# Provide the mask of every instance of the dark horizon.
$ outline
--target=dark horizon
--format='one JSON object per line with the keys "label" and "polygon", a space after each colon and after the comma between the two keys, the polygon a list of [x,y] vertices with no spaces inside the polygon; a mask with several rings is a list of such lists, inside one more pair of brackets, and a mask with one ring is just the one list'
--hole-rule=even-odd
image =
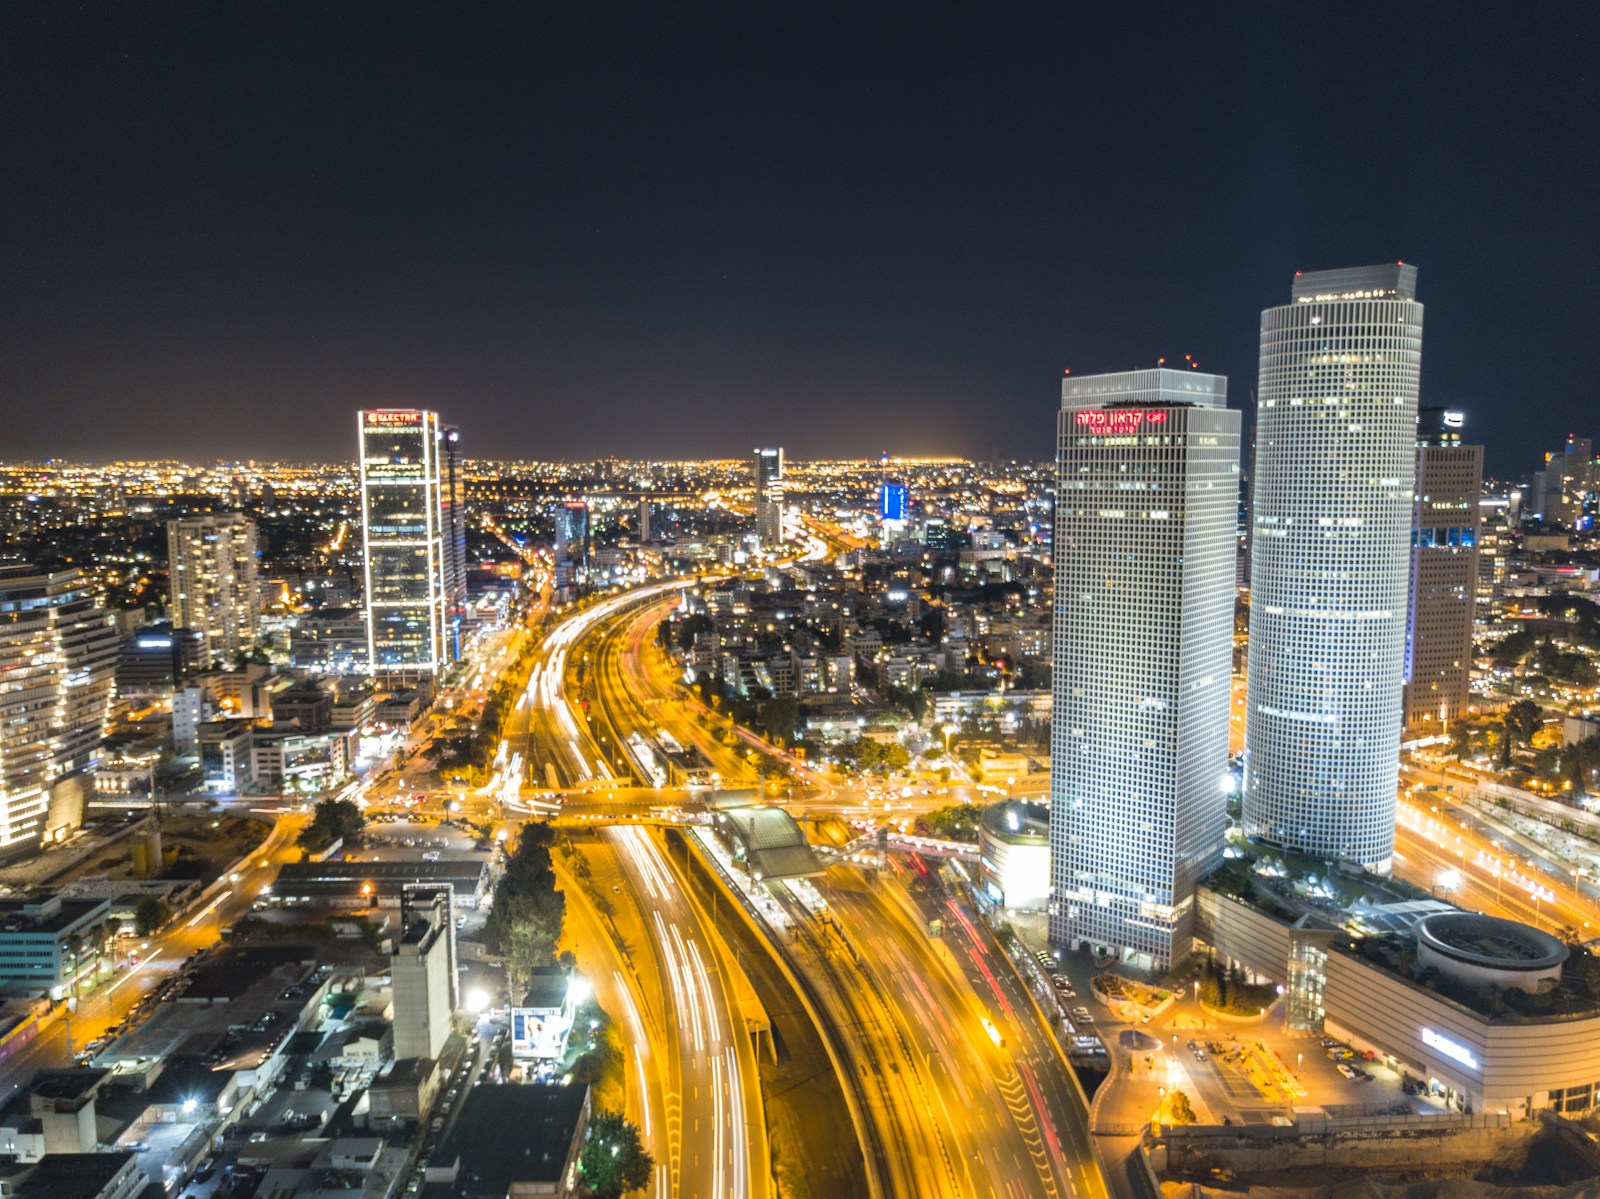
{"label": "dark horizon", "polygon": [[1160,7],[1129,17],[1016,7],[766,10],[714,5],[687,15],[657,7],[462,9],[302,4],[259,9],[42,7],[13,16],[3,51],[10,169],[0,191],[8,231],[0,379],[9,419],[3,458],[338,461],[354,456],[354,410],[377,405],[432,407],[461,428],[468,456],[560,460],[741,457],[755,444],[783,444],[796,459],[896,455],[1049,460],[1060,373],[1123,370],[1186,354],[1229,379],[1231,405],[1250,410],[1259,310],[1286,301],[1294,271],[1400,260],[1419,264],[1425,331],[1421,402],[1465,409],[1494,475],[1525,475],[1571,431],[1597,435],[1584,366],[1600,299],[1591,277],[1600,123],[1581,91],[1598,19],[1591,10],[1433,11],[1369,6],[1211,13]]}

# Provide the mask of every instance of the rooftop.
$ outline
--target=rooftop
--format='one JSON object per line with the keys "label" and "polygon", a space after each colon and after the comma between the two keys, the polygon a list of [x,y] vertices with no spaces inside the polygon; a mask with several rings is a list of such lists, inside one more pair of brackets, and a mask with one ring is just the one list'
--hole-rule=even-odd
{"label": "rooftop", "polygon": [[1559,965],[1569,957],[1569,949],[1560,940],[1538,929],[1512,921],[1471,913],[1455,912],[1430,915],[1419,921],[1415,930],[1419,940],[1451,958],[1491,968],[1522,970],[1542,969]]}
{"label": "rooftop", "polygon": [[459,1165],[457,1190],[466,1189],[475,1194],[509,1194],[514,1182],[555,1182],[560,1179],[573,1141],[585,1119],[589,1098],[587,1086],[488,1085],[474,1087],[468,1094],[450,1135],[435,1151],[429,1166]]}
{"label": "rooftop", "polygon": [[103,1153],[48,1153],[8,1189],[19,1199],[80,1199],[97,1194],[134,1160],[135,1154],[124,1151]]}
{"label": "rooftop", "polygon": [[715,817],[718,827],[727,829],[744,850],[745,858],[757,879],[781,879],[823,874],[826,870],[807,843],[803,832],[790,814],[782,809],[765,807],[745,807],[719,811]]}
{"label": "rooftop", "polygon": [[521,1006],[528,1008],[559,1009],[564,1005],[570,984],[570,979],[567,970],[559,966],[538,968],[530,971],[529,988]]}
{"label": "rooftop", "polygon": [[1415,935],[1395,934],[1335,939],[1328,950],[1344,953],[1449,1001],[1468,1012],[1490,1021],[1511,1023],[1535,1020],[1592,1018],[1600,1013],[1600,960],[1581,948],[1572,949],[1561,979],[1553,989],[1534,993],[1490,984],[1478,985],[1450,977],[1419,962]]}
{"label": "rooftop", "polygon": [[1016,800],[1007,800],[985,808],[980,819],[985,833],[1004,842],[1018,844],[1047,844],[1049,830],[1048,808],[1045,804]]}
{"label": "rooftop", "polygon": [[1297,272],[1292,286],[1291,299],[1301,302],[1328,299],[1358,299],[1391,298],[1403,300],[1415,300],[1417,267],[1397,262],[1370,266],[1317,271]]}

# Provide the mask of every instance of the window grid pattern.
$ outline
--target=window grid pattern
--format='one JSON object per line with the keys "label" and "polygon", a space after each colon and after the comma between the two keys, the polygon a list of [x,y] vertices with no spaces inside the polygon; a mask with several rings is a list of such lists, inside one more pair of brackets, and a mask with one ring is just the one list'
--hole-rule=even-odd
{"label": "window grid pattern", "polygon": [[1240,414],[1220,407],[1154,406],[1167,417],[1124,436],[1084,433],[1066,395],[1058,433],[1053,674],[1050,933],[1053,943],[1106,946],[1168,965],[1185,957],[1192,942],[1194,883],[1219,862],[1226,820],[1225,799],[1219,787],[1227,754]]}
{"label": "window grid pattern", "polygon": [[1359,297],[1305,299],[1263,312],[1254,478],[1244,820],[1245,833],[1269,843],[1327,859],[1346,859],[1383,872],[1391,866],[1402,705],[1416,427],[1423,316],[1402,272],[1400,287]]}
{"label": "window grid pattern", "polygon": [[400,677],[420,677],[436,673],[444,656],[445,601],[443,514],[440,471],[441,430],[434,412],[368,412],[360,415],[362,500],[368,656],[373,672]]}

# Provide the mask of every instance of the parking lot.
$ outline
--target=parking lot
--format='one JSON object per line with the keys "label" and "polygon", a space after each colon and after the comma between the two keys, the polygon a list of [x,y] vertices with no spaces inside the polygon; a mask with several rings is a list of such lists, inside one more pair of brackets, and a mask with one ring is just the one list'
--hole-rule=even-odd
{"label": "parking lot", "polygon": [[[1096,1103],[1112,1122],[1143,1122],[1164,1090],[1184,1089],[1202,1121],[1255,1124],[1292,1119],[1313,1110],[1374,1112],[1378,1110],[1439,1112],[1441,1105],[1425,1096],[1408,1094],[1399,1076],[1387,1067],[1317,1034],[1284,1029],[1281,1005],[1257,1021],[1227,1021],[1201,1010],[1192,990],[1177,992],[1171,1003],[1147,1020],[1122,1008],[1131,1018],[1120,1016],[1098,997],[1090,984],[1099,970],[1087,953],[1064,953],[1036,948],[1029,950],[1055,993],[1064,1045],[1091,1036],[1098,1037],[1121,1068],[1110,1085],[1125,1092]],[[1031,974],[1031,962],[1018,965]]]}

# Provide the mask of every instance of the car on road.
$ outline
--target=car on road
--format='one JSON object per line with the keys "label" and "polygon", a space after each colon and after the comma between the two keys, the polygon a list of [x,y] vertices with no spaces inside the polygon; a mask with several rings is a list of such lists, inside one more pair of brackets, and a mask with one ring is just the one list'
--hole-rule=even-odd
{"label": "car on road", "polygon": [[1336,1064],[1336,1068],[1341,1075],[1350,1080],[1355,1080],[1358,1072],[1346,1063],[1341,1061]]}

